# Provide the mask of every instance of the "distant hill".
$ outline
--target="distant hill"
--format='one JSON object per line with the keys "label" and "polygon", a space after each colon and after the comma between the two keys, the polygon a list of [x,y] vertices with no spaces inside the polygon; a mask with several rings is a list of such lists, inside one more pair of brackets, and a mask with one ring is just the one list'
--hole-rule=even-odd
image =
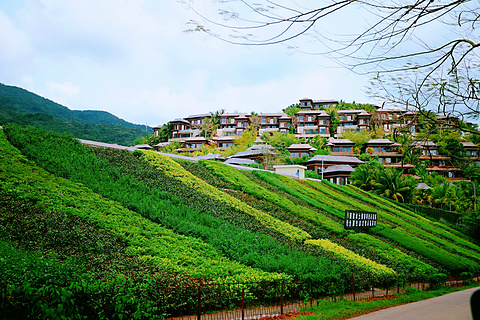
{"label": "distant hill", "polygon": [[78,138],[125,145],[132,145],[134,140],[151,132],[152,128],[141,125],[128,122],[106,111],[90,110],[71,110],[66,107],[21,88],[17,87],[0,84],[0,125],[9,123],[13,123],[21,125],[30,125],[52,131],[59,132],[68,132]]}

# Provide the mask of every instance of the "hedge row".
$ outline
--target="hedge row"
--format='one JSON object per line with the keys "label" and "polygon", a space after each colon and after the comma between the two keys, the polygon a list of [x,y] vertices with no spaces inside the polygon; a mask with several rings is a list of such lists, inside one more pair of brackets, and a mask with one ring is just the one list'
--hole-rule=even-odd
{"label": "hedge row", "polygon": [[[298,205],[287,199],[267,190],[267,193],[258,193],[252,190],[251,189],[252,194],[262,197],[278,205],[292,213],[302,218],[317,224],[320,227],[339,235],[344,233],[343,227],[342,225],[326,216],[324,212],[317,212],[306,207]],[[273,173],[262,171],[254,171],[253,173],[274,186],[278,187],[282,190],[295,195],[299,194],[278,180],[277,175]],[[304,200],[302,196],[300,194],[300,199]],[[259,185],[258,188],[262,188]],[[329,209],[326,206],[325,209]]]}
{"label": "hedge row", "polygon": [[[204,194],[178,180],[173,179],[162,171],[153,167],[143,160],[142,153],[132,153],[124,151],[99,148],[92,148],[91,151],[100,159],[108,161],[109,165],[120,170],[122,174],[131,176],[137,180],[147,184],[150,189],[157,189],[171,193],[178,197],[184,207],[193,208],[183,215],[167,214],[162,217],[161,223],[177,233],[198,237],[220,250],[228,257],[249,266],[260,268],[265,271],[286,273],[293,276],[297,279],[312,278],[315,274],[320,284],[322,278],[346,268],[343,266],[337,266],[323,256],[307,254],[297,242],[281,236],[260,224],[250,216]],[[194,164],[198,167],[205,168],[199,164]]]}
{"label": "hedge row", "polygon": [[279,220],[261,211],[257,210],[233,197],[213,187],[197,177],[191,174],[170,158],[152,151],[144,151],[144,159],[158,169],[172,178],[176,179],[189,186],[223,203],[228,206],[232,207],[254,217],[257,220],[264,226],[268,228],[271,228],[296,241],[302,241],[311,237],[310,235],[304,231]]}
{"label": "hedge row", "polygon": [[[245,267],[239,263],[226,259],[220,252],[209,245],[197,239],[179,235],[143,217],[137,213],[123,207],[117,202],[106,199],[82,185],[63,178],[54,176],[35,166],[24,157],[6,141],[4,134],[0,132],[0,147],[2,151],[0,165],[3,181],[0,192],[23,199],[38,201],[38,205],[46,209],[78,216],[93,222],[103,229],[114,235],[121,237],[129,244],[128,251],[167,270],[177,273],[187,273],[197,277],[216,278],[229,276],[233,279],[246,279],[253,278],[276,279],[285,277],[285,275],[267,273],[257,269]],[[21,130],[34,131],[29,133],[40,141],[46,138],[42,132],[36,129],[22,129],[18,128],[14,130]],[[63,141],[55,140],[55,144],[65,147],[61,142],[69,143],[76,143],[69,137]],[[126,181],[119,176],[119,185]],[[158,199],[157,203],[161,203],[163,199]],[[65,164],[66,169],[70,168]]]}
{"label": "hedge row", "polygon": [[430,242],[421,239],[401,228],[397,227],[398,228],[385,228],[377,231],[377,233],[396,242],[406,248],[416,252],[429,258],[444,266],[452,272],[460,274],[462,272],[476,272],[480,269],[478,264],[464,257],[452,253]]}
{"label": "hedge row", "polygon": [[[405,229],[410,233],[427,239],[442,246],[449,251],[480,261],[480,252],[473,249],[477,246],[459,237],[444,230],[440,230],[431,224],[431,221],[422,217],[417,217],[412,213],[409,215],[400,211],[404,209],[393,206],[390,202],[383,203],[379,203],[368,197],[379,197],[365,192],[356,193],[349,188],[326,183],[333,188],[329,188],[313,181],[308,181],[307,184],[323,192],[333,194],[335,198],[339,199],[361,210],[370,211],[375,210],[380,218],[391,222]],[[346,197],[340,190],[361,201],[356,201],[351,198]],[[464,244],[467,248],[459,246]],[[380,222],[378,225],[384,227]],[[365,201],[368,205],[362,203]]]}
{"label": "hedge row", "polygon": [[382,257],[391,262],[393,270],[402,269],[405,273],[417,275],[428,275],[438,273],[437,269],[415,258],[408,255],[389,244],[370,235],[362,233],[350,234],[347,238],[355,242],[363,244],[370,249]]}
{"label": "hedge row", "polygon": [[370,274],[381,277],[388,276],[392,276],[396,274],[394,270],[384,265],[379,264],[371,260],[361,256],[343,247],[328,240],[325,239],[317,240],[307,240],[306,244],[314,245],[319,247],[330,254],[337,256],[342,259],[347,261],[364,270]]}

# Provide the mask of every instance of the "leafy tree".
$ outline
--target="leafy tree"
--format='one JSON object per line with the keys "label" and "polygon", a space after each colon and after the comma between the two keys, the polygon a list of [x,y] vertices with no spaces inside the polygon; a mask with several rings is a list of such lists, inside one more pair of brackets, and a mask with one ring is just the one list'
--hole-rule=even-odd
{"label": "leafy tree", "polygon": [[210,116],[209,118],[205,118],[203,122],[200,126],[200,135],[205,138],[207,139],[211,139],[215,136],[216,132],[220,125],[220,118],[223,113],[225,113],[225,109],[221,109],[214,111],[210,112]]}
{"label": "leafy tree", "polygon": [[337,113],[338,109],[337,106],[329,106],[329,107],[325,109],[325,111],[330,117],[330,124],[329,128],[330,134],[332,137],[336,134],[338,126],[339,126],[340,122],[340,118]]}
{"label": "leafy tree", "polygon": [[261,127],[261,120],[258,114],[254,112],[252,112],[250,117],[249,120],[250,121],[249,125],[249,129],[258,132],[258,131]]}
{"label": "leafy tree", "polygon": [[171,123],[169,122],[165,124],[164,124],[158,132],[158,136],[157,134],[158,139],[156,140],[155,140],[154,144],[161,142],[165,142],[169,140],[171,138],[172,134],[173,127]]}
{"label": "leafy tree", "polygon": [[300,111],[301,110],[300,105],[298,102],[297,104],[293,104],[283,110],[292,120],[292,126],[289,127],[289,133],[294,134],[295,134],[297,126],[298,119],[297,118],[296,113]]}
{"label": "leafy tree", "polygon": [[353,185],[364,190],[369,191],[374,190],[375,181],[375,177],[379,169],[377,166],[373,166],[370,164],[362,164],[356,168],[354,172],[352,172],[350,176],[350,180]]}
{"label": "leafy tree", "polygon": [[261,139],[273,147],[281,154],[288,155],[288,151],[287,148],[294,144],[298,144],[302,143],[306,140],[302,138],[298,138],[293,134],[289,133],[285,134],[278,132],[269,133],[265,132],[261,137]]}
{"label": "leafy tree", "polygon": [[215,125],[214,123],[214,119],[212,118],[206,118],[200,126],[200,136],[201,136],[207,139],[212,139],[216,133],[217,128],[218,130],[218,125]]}
{"label": "leafy tree", "polygon": [[298,102],[297,104],[293,104],[284,109],[283,108],[283,112],[287,114],[290,118],[295,119],[296,117],[296,113],[300,111],[301,110],[300,105]]}
{"label": "leafy tree", "polygon": [[375,177],[374,187],[377,193],[388,198],[394,199],[395,201],[403,203],[411,201],[416,183],[411,176],[402,176],[403,172],[398,170],[394,168],[386,168],[386,169],[378,171]]}
{"label": "leafy tree", "polygon": [[181,147],[181,145],[180,141],[176,140],[171,142],[165,146],[159,149],[160,152],[168,153],[172,153],[174,154],[179,152],[175,151]]}
{"label": "leafy tree", "polygon": [[329,154],[329,150],[327,146],[326,147],[327,141],[328,140],[324,137],[319,136],[321,135],[315,135],[317,136],[308,139],[308,144],[317,149],[317,151],[327,151],[326,155],[327,154]]}
{"label": "leafy tree", "polygon": [[364,151],[366,143],[371,139],[372,139],[372,132],[365,130],[356,131],[352,130],[346,130],[342,133],[341,138],[347,139],[354,143],[354,147],[359,149]]}

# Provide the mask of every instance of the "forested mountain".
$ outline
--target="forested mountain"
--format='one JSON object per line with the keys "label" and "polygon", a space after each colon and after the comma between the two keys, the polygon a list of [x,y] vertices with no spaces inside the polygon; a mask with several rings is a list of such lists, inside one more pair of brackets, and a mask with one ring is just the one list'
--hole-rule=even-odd
{"label": "forested mountain", "polygon": [[70,133],[78,138],[93,140],[110,143],[115,143],[123,145],[132,145],[135,139],[147,135],[146,131],[151,133],[151,128],[143,125],[135,124],[126,121],[106,111],[88,110],[71,110],[66,107],[21,88],[17,87],[0,84],[0,124],[13,123],[23,125],[30,125],[59,133],[66,132]]}

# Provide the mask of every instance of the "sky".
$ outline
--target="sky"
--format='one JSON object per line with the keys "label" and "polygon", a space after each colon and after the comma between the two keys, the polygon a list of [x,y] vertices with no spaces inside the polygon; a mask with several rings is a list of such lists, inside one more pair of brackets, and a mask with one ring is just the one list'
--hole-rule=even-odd
{"label": "sky", "polygon": [[[1,0],[0,8],[0,83],[23,88],[75,110],[105,110],[130,122],[154,126],[163,124],[173,119],[223,109],[229,112],[254,112],[261,113],[278,112],[305,97],[317,100],[342,100],[348,102],[378,103],[367,96],[365,92],[370,77],[357,75],[339,67],[326,57],[300,53],[290,50],[286,44],[267,46],[242,46],[230,44],[199,32],[187,33],[188,21],[198,18],[197,14],[179,1],[170,0]],[[205,0],[197,9],[213,14],[217,8],[207,6]],[[307,38],[301,41],[313,41]]]}

